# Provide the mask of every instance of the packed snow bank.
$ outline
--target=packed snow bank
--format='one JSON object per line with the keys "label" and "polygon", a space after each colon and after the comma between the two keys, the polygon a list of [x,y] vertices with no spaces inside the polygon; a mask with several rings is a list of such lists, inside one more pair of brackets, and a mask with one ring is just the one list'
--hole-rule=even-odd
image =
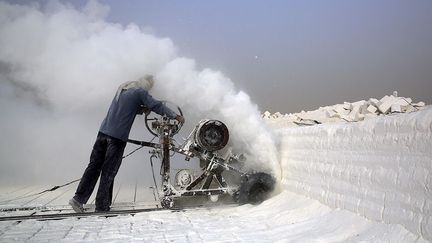
{"label": "packed snow bank", "polygon": [[383,116],[356,123],[339,123],[327,124],[305,127],[290,127],[274,128],[281,138],[281,163],[283,176],[282,183],[282,188],[316,199],[330,207],[346,209],[370,219],[383,222],[400,224],[410,231],[432,241],[432,174],[432,136],[432,106],[427,106],[424,110],[407,114],[401,114],[390,116]]}

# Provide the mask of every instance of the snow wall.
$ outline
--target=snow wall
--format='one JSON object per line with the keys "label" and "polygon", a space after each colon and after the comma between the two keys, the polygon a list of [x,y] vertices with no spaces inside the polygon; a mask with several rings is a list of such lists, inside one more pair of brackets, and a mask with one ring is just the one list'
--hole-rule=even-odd
{"label": "snow wall", "polygon": [[282,188],[316,199],[330,207],[346,209],[372,220],[402,225],[410,231],[428,240],[432,240],[432,174],[432,110],[432,106],[414,113],[380,117],[362,122],[351,123],[326,124],[307,127],[284,127],[274,122],[269,122],[281,138],[281,146]]}

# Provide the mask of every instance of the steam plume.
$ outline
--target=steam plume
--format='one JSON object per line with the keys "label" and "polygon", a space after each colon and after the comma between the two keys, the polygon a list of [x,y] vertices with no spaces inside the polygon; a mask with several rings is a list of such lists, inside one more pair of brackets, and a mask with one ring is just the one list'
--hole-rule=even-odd
{"label": "steam plume", "polygon": [[272,170],[277,176],[279,172],[275,143],[260,118],[257,106],[253,104],[246,93],[236,90],[231,80],[219,72],[209,69],[197,70],[194,60],[178,56],[174,45],[170,39],[157,37],[133,23],[126,26],[105,21],[110,8],[95,1],[89,1],[83,9],[77,9],[69,5],[51,1],[45,5],[17,5],[0,2],[0,105],[2,112],[0,123],[3,138],[0,143],[0,170],[2,181],[15,183],[19,180],[35,181],[43,178],[62,181],[66,178],[80,176],[87,160],[98,129],[118,85],[125,81],[135,79],[149,73],[154,74],[156,79],[154,94],[156,98],[173,101],[185,110],[187,122],[191,126],[204,117],[222,120],[228,125],[231,133],[231,142],[239,152],[246,152],[252,160],[251,166],[260,169]]}

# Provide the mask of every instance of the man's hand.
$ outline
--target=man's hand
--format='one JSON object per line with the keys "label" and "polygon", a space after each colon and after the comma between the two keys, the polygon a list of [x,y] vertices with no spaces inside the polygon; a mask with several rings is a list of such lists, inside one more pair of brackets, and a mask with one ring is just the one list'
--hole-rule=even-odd
{"label": "man's hand", "polygon": [[144,106],[140,106],[140,107],[137,112],[138,115],[147,115],[151,112],[148,108]]}
{"label": "man's hand", "polygon": [[184,117],[180,115],[177,115],[175,119],[180,123],[184,123],[185,121]]}

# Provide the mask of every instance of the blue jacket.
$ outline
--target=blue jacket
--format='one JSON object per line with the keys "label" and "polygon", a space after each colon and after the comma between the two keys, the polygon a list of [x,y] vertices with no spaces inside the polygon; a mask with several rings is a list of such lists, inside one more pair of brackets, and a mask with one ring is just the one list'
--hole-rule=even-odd
{"label": "blue jacket", "polygon": [[130,131],[136,115],[142,106],[144,106],[160,115],[165,115],[170,118],[174,119],[177,115],[160,101],[156,100],[145,90],[141,88],[130,88],[132,89],[123,90],[120,94],[118,98],[114,97],[107,114],[102,123],[99,131],[105,134],[125,141],[128,139]]}

